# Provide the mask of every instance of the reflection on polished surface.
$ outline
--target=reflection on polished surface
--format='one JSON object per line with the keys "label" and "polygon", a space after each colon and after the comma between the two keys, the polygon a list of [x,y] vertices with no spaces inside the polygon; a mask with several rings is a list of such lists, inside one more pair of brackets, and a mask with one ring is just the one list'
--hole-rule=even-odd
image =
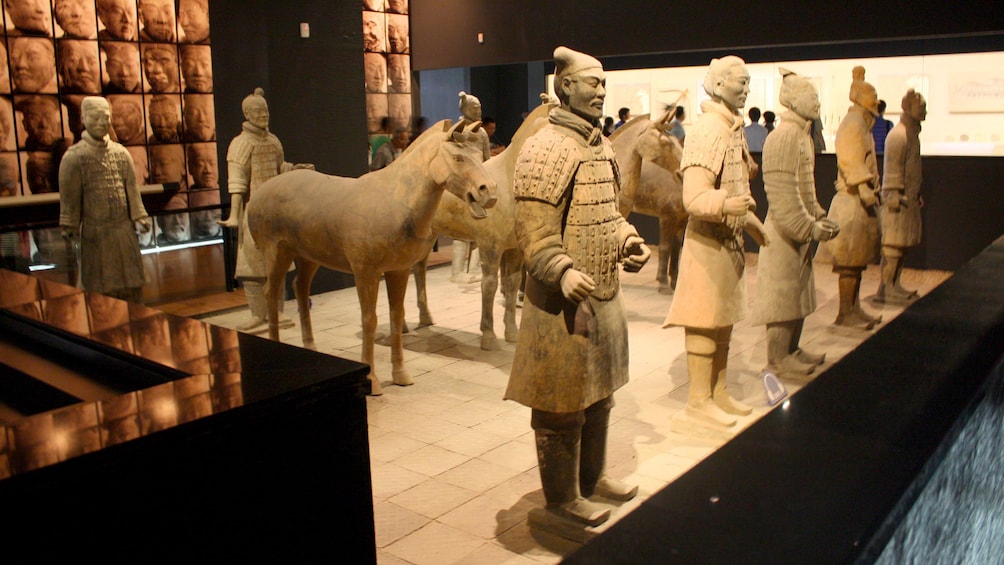
{"label": "reflection on polished surface", "polygon": [[[43,467],[245,405],[243,358],[250,338],[256,348],[269,348],[279,344],[240,335],[236,331],[161,312],[154,309],[10,271],[0,269],[0,315],[17,324],[42,322],[45,330],[65,339],[83,339],[88,346],[147,361],[189,376],[109,397],[82,398],[85,394],[75,393],[80,403],[36,414],[21,414],[21,418],[0,417],[0,479]],[[66,367],[69,371],[88,372],[78,367]],[[18,360],[7,358],[3,364],[16,364]],[[341,363],[357,364],[324,355]],[[268,378],[277,378],[273,370],[268,371]],[[15,337],[11,345],[19,346]],[[19,370],[33,376],[21,366]]]}

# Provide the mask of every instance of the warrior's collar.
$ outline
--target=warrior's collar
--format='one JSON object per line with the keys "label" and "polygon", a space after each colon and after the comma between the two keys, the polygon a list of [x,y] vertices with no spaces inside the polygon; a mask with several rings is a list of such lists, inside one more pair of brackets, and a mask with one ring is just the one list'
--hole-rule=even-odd
{"label": "warrior's collar", "polygon": [[722,103],[711,100],[706,100],[701,103],[702,112],[711,113],[721,119],[729,126],[732,131],[736,131],[744,126],[744,122],[742,116],[737,113],[730,111],[729,108]]}
{"label": "warrior's collar", "polygon": [[549,113],[549,121],[554,124],[570,129],[579,135],[586,141],[588,145],[597,145],[601,143],[603,136],[598,124],[592,124],[581,117],[567,110],[558,107],[553,109]]}
{"label": "warrior's collar", "polygon": [[244,121],[242,125],[242,130],[251,134],[255,135],[259,137],[266,137],[269,133],[267,128],[261,128],[255,125],[248,121]]}
{"label": "warrior's collar", "polygon": [[88,144],[93,147],[98,148],[107,148],[109,140],[109,136],[107,135],[100,139],[97,139],[90,135],[88,132],[84,131],[81,138]]}
{"label": "warrior's collar", "polygon": [[782,122],[788,121],[801,129],[807,133],[810,131],[812,122],[809,120],[801,116],[792,110],[788,110],[782,114],[781,118]]}

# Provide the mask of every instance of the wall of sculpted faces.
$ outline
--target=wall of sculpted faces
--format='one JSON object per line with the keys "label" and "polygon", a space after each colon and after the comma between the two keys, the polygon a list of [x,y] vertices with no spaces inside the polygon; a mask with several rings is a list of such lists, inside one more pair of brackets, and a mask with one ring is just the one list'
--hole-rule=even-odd
{"label": "wall of sculpted faces", "polygon": [[[214,221],[220,211],[196,212],[188,209],[220,204],[208,0],[2,0],[3,38],[0,49],[0,198],[58,192],[58,166],[65,149],[80,139],[83,129],[79,106],[85,96],[104,96],[112,108],[112,138],[124,145],[134,157],[138,184],[180,183],[180,190],[163,209],[173,211],[156,219],[154,232],[140,239],[143,246],[165,245],[221,235]],[[163,210],[148,210],[155,215]]]}

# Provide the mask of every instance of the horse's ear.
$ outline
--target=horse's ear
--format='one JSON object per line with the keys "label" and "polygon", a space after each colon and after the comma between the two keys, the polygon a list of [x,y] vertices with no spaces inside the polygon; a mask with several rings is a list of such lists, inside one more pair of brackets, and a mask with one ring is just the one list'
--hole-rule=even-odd
{"label": "horse's ear", "polygon": [[460,119],[457,123],[452,125],[447,131],[447,137],[453,140],[458,142],[462,142],[463,140],[461,133],[463,130],[464,121]]}
{"label": "horse's ear", "polygon": [[677,105],[673,104],[667,108],[666,112],[659,118],[658,123],[660,127],[665,126],[670,122],[675,113]]}
{"label": "horse's ear", "polygon": [[482,125],[482,120],[481,122],[480,120],[475,122],[469,127],[467,131],[473,133],[477,133],[478,131]]}
{"label": "horse's ear", "polygon": [[443,120],[442,125],[443,123],[443,132],[446,132],[450,130],[452,126],[450,120]]}

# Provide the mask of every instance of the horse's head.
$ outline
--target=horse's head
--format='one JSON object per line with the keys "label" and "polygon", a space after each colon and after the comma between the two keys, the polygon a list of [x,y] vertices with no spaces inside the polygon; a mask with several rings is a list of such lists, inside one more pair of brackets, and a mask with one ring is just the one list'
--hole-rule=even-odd
{"label": "horse's head", "polygon": [[475,122],[464,132],[464,122],[460,121],[447,130],[436,154],[429,166],[429,170],[432,180],[468,204],[472,217],[483,218],[487,216],[486,209],[495,206],[497,201],[495,181],[489,176],[483,167],[483,150],[480,139],[476,132],[481,122]]}
{"label": "horse's head", "polygon": [[657,119],[650,121],[638,137],[636,144],[636,149],[643,159],[651,162],[670,172],[678,172],[682,161],[682,147],[677,139],[673,136],[668,134],[669,124],[673,117],[675,107],[671,107],[667,112]]}

